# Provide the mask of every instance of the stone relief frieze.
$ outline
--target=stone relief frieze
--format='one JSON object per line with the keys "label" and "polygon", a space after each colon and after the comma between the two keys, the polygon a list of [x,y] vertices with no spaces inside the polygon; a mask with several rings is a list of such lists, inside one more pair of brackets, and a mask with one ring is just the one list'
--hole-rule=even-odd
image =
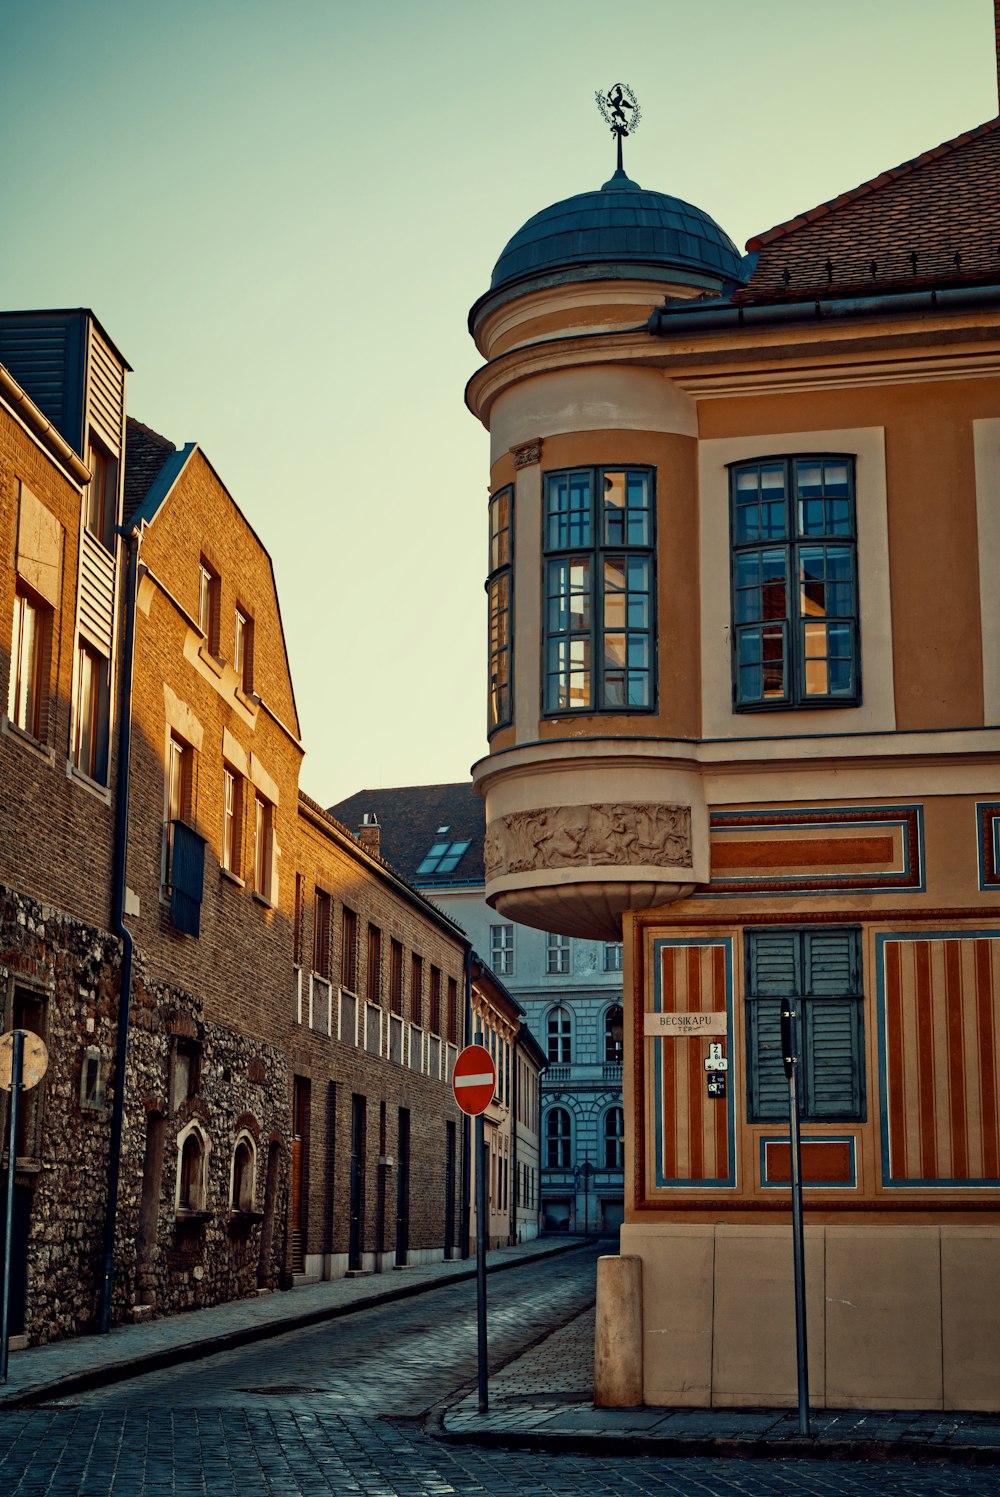
{"label": "stone relief frieze", "polygon": [[529,871],[575,867],[651,865],[692,868],[691,812],[689,806],[658,803],[604,803],[515,812],[489,825],[483,847],[487,878]]}

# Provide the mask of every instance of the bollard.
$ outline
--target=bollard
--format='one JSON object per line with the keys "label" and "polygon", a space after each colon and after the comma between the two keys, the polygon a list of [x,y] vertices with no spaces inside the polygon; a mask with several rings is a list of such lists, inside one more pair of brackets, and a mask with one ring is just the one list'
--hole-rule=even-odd
{"label": "bollard", "polygon": [[594,1401],[596,1407],[625,1408],[641,1406],[643,1400],[641,1259],[637,1256],[600,1256],[597,1265],[597,1287],[594,1370]]}

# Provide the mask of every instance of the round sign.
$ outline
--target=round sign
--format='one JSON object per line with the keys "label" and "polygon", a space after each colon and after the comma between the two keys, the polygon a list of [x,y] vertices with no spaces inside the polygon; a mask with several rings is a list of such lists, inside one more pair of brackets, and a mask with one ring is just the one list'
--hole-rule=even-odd
{"label": "round sign", "polygon": [[476,1116],[484,1112],[493,1098],[496,1086],[496,1068],[489,1051],[479,1044],[466,1046],[460,1053],[455,1064],[452,1081],[453,1090],[458,1105],[463,1112],[471,1116]]}
{"label": "round sign", "polygon": [[[20,1031],[23,1037],[21,1073],[21,1085],[25,1090],[33,1087],[44,1077],[48,1064],[48,1053],[44,1041],[31,1031]],[[9,1091],[12,1085],[14,1037],[17,1031],[13,1030],[0,1035],[0,1088]]]}

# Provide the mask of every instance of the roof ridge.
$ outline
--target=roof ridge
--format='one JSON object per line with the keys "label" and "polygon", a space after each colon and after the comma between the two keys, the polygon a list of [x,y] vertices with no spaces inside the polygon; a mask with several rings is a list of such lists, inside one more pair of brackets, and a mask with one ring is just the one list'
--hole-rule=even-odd
{"label": "roof ridge", "polygon": [[1000,115],[941,143],[894,167],[887,169],[855,187],[819,204],[770,229],[747,240],[746,249],[748,253],[758,250],[775,240],[826,216],[836,209],[861,198],[939,158],[1000,127]]}
{"label": "roof ridge", "polygon": [[133,416],[129,414],[126,419],[126,427],[136,429],[163,446],[176,452],[178,446],[169,438]]}

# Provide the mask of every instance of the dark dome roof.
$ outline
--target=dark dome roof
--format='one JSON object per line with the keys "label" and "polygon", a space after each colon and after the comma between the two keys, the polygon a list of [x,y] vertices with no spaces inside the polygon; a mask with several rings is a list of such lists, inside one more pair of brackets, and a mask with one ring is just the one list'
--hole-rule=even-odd
{"label": "dark dome roof", "polygon": [[596,262],[661,264],[731,279],[740,279],[741,256],[735,245],[708,214],[679,198],[642,188],[619,170],[601,189],[579,194],[536,213],[509,241],[492,272],[491,291],[530,275]]}

